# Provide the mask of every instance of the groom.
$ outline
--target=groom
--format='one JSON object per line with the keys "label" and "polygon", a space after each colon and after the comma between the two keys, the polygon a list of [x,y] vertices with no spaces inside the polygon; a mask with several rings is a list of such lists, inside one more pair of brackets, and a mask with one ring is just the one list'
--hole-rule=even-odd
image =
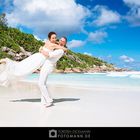
{"label": "groom", "polygon": [[[49,94],[46,84],[48,76],[54,69],[56,62],[63,56],[64,52],[62,49],[59,49],[55,50],[51,52],[47,52],[43,50],[40,50],[40,52],[44,55],[46,56],[44,57],[48,57],[48,58],[43,65],[40,72],[39,83],[39,87],[41,91],[41,103],[47,107],[52,105],[53,104],[53,100]],[[66,46],[67,40],[67,38],[65,37],[61,37],[61,39],[59,41],[59,45],[62,46]]]}

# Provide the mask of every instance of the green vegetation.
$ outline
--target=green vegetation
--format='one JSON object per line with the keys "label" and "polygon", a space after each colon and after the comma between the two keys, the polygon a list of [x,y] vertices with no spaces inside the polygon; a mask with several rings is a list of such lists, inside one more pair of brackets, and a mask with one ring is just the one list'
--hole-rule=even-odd
{"label": "green vegetation", "polygon": [[[7,26],[7,21],[5,17],[5,14],[1,14],[0,17],[0,52],[1,52],[1,48],[3,47],[7,47],[12,49],[16,52],[19,53],[20,51],[20,47],[22,47],[27,51],[33,52],[33,53],[38,51],[39,47],[43,45],[44,43],[41,41],[37,41],[39,40],[35,39],[33,35],[31,34],[24,33],[19,30],[20,29],[12,28]],[[5,57],[8,55],[4,53],[1,53],[0,56],[1,57]]]}
{"label": "green vegetation", "polygon": [[5,28],[7,28],[7,23],[6,14],[4,13],[3,12],[0,16],[0,27]]}
{"label": "green vegetation", "polygon": [[110,64],[109,64],[106,62],[95,57],[90,56],[79,53],[75,53],[70,50],[68,50],[67,54],[66,54],[58,61],[57,65],[57,69],[60,69],[65,70],[67,68],[78,68],[82,69],[93,68],[95,66],[102,66],[104,65],[111,68],[112,67],[114,66]]}
{"label": "green vegetation", "polygon": [[40,46],[42,46],[44,43],[35,39],[33,35],[29,34],[26,34],[22,32],[18,29],[12,28],[11,27],[7,28],[2,28],[1,26],[0,35],[0,47],[4,47],[5,46],[10,48],[16,51],[17,52],[21,51],[20,50],[19,46],[20,48],[20,46],[24,48],[25,50],[30,51],[37,52]]}

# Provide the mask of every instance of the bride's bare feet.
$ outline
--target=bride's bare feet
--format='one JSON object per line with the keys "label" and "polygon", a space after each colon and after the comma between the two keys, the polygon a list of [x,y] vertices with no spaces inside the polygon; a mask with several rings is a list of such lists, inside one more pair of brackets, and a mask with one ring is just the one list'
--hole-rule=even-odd
{"label": "bride's bare feet", "polygon": [[0,64],[6,64],[6,59],[1,59],[0,62]]}

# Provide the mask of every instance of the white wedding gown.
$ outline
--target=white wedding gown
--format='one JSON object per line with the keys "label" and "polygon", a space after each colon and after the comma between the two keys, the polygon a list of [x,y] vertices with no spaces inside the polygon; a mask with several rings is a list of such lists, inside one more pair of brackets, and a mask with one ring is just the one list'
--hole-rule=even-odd
{"label": "white wedding gown", "polygon": [[[0,85],[3,86],[9,86],[11,81],[14,80],[18,80],[18,79],[28,75],[32,73],[43,65],[46,59],[46,57],[42,54],[38,52],[39,53],[36,53],[30,56],[19,62],[14,61],[8,58],[6,58],[6,63],[3,71],[1,72],[0,73]],[[43,49],[46,51],[52,51],[46,48]]]}

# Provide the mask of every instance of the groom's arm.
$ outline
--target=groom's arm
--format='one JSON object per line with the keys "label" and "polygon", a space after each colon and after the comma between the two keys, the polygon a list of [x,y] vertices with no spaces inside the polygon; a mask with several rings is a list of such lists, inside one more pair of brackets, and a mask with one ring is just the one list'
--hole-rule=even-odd
{"label": "groom's arm", "polygon": [[57,49],[59,50],[55,50],[52,52],[47,52],[43,50],[40,51],[44,56],[48,58],[49,57],[50,58],[62,56],[64,53],[65,52],[61,49]]}
{"label": "groom's arm", "polygon": [[49,58],[58,57],[63,55],[64,53],[65,52],[61,49],[57,49],[59,50],[54,50],[53,52],[49,52]]}

